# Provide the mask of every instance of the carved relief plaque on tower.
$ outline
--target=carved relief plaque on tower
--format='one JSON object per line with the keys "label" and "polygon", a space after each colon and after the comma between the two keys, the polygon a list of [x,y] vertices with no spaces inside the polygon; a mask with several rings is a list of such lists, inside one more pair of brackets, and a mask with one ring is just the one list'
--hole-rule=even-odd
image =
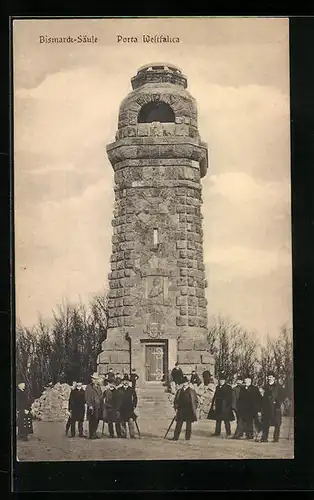
{"label": "carved relief plaque on tower", "polygon": [[145,277],[145,298],[148,303],[166,305],[168,297],[168,278],[164,276],[156,275],[150,275]]}

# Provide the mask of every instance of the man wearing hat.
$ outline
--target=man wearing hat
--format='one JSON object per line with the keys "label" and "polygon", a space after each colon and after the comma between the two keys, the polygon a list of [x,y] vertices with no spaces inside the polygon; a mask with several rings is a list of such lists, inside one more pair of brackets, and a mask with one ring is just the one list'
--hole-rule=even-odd
{"label": "man wearing hat", "polygon": [[103,395],[103,422],[107,422],[108,426],[109,435],[112,439],[114,436],[114,424],[115,422],[116,432],[118,437],[121,437],[121,429],[120,425],[117,421],[117,390],[113,382],[109,382],[106,390]]}
{"label": "man wearing hat", "polygon": [[191,439],[192,422],[197,421],[197,417],[196,410],[197,412],[198,401],[196,392],[193,388],[189,386],[188,378],[185,375],[182,380],[182,387],[178,389],[174,401],[174,408],[176,411],[176,425],[174,431],[174,435],[172,439],[174,441],[178,440],[182,429],[183,422],[186,422],[185,437],[186,441]]}
{"label": "man wearing hat", "polygon": [[211,420],[216,420],[215,432],[211,436],[220,436],[221,432],[221,425],[222,421],[224,421],[226,433],[227,437],[231,436],[231,427],[230,422],[234,420],[234,417],[232,409],[232,387],[226,383],[226,376],[224,372],[221,372],[219,376],[218,386],[216,388],[212,402],[207,418]]}
{"label": "man wearing hat", "polygon": [[102,414],[102,407],[103,401],[101,388],[99,384],[99,377],[97,373],[94,373],[91,377],[91,383],[87,385],[85,392],[85,399],[87,407],[87,418],[89,422],[89,439],[99,439],[96,433],[97,431],[98,424]]}
{"label": "man wearing hat", "polygon": [[239,375],[236,379],[235,384],[232,388],[232,408],[234,413],[235,413],[237,424],[237,426],[239,422],[238,407],[237,407],[240,394],[241,387],[243,386],[243,381],[241,377]]}
{"label": "man wearing hat", "polygon": [[27,392],[25,389],[25,382],[21,381],[22,382],[18,383],[16,397],[17,422],[18,432],[18,440],[28,441],[28,435],[33,433],[32,419],[31,410],[31,403],[28,396]]}
{"label": "man wearing hat", "polygon": [[116,387],[119,387],[122,382],[122,378],[120,372],[116,372],[114,383],[115,383]]}
{"label": "man wearing hat", "polygon": [[126,424],[128,424],[130,438],[135,438],[135,433],[134,422],[136,418],[134,411],[137,405],[137,395],[135,391],[131,386],[129,379],[129,377],[125,377],[122,381],[121,386],[117,387],[116,392],[116,397],[117,433],[121,436],[125,438],[127,437],[127,433]]}
{"label": "man wearing hat", "polygon": [[176,385],[176,387],[182,384],[183,378],[183,372],[178,362],[176,362],[174,367],[171,372],[171,379]]}
{"label": "man wearing hat", "polygon": [[252,384],[252,378],[248,373],[244,378],[244,385],[240,388],[239,397],[237,403],[237,408],[238,418],[237,427],[233,439],[240,439],[243,435],[245,433],[247,439],[253,439],[253,422],[261,408],[261,396],[259,391],[257,387]]}
{"label": "man wearing hat", "polygon": [[70,412],[71,418],[70,416],[71,422],[71,437],[75,437],[75,430],[76,422],[78,422],[79,437],[83,437],[83,426],[85,411],[85,393],[82,387],[82,382],[77,382],[75,388],[71,391],[70,395],[68,408]]}
{"label": "man wearing hat", "polygon": [[261,442],[268,442],[269,430],[270,426],[274,426],[273,442],[278,442],[280,434],[280,428],[282,421],[281,411],[281,407],[283,400],[283,395],[282,390],[280,386],[276,381],[274,372],[269,372],[267,375],[267,382],[262,400],[262,425],[263,431],[262,435]]}
{"label": "man wearing hat", "polygon": [[[67,437],[71,424],[71,412],[69,408],[69,410],[70,414],[66,423],[65,434]],[[70,400],[72,392],[75,390],[77,382],[75,381],[72,382],[71,390],[70,394],[69,399]],[[49,384],[48,385],[49,387]]]}

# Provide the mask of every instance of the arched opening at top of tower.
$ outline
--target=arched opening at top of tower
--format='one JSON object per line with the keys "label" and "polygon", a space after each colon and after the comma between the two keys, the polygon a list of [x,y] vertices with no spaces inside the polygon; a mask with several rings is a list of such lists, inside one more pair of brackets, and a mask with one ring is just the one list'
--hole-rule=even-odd
{"label": "arched opening at top of tower", "polygon": [[150,102],[142,106],[139,112],[138,117],[138,123],[150,123],[154,122],[169,123],[175,123],[175,115],[172,109],[169,104],[162,102]]}

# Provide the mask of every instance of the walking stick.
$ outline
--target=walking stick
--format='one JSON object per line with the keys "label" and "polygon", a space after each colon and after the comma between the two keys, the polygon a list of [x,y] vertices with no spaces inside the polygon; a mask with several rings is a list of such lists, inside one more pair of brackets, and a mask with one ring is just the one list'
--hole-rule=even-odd
{"label": "walking stick", "polygon": [[138,433],[140,439],[141,437],[141,436],[139,428],[137,421],[137,419],[135,419],[135,423]]}
{"label": "walking stick", "polygon": [[173,424],[173,422],[174,422],[177,415],[177,413],[176,413],[173,418],[170,424],[164,437],[164,439],[166,438]]}
{"label": "walking stick", "polygon": [[104,427],[105,423],[103,419],[102,430],[102,437],[104,434]]}

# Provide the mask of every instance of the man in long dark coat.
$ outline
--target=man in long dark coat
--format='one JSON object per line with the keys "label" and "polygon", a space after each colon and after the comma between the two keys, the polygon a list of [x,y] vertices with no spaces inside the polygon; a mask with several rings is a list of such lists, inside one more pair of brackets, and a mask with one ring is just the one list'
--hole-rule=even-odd
{"label": "man in long dark coat", "polygon": [[173,382],[175,382],[176,385],[181,385],[184,377],[183,372],[178,362],[176,362],[174,367],[171,372],[171,378]]}
{"label": "man in long dark coat", "polygon": [[276,383],[274,373],[270,372],[267,377],[267,383],[265,387],[265,391],[262,400],[262,428],[263,430],[262,435],[261,442],[267,442],[268,440],[269,430],[270,426],[274,426],[273,442],[278,442],[280,434],[280,428],[282,421],[281,406],[283,402],[283,397],[282,390],[279,384]]}
{"label": "man in long dark coat", "polygon": [[219,377],[219,382],[214,394],[211,407],[208,414],[208,419],[215,419],[216,421],[215,431],[211,436],[220,436],[221,432],[221,424],[223,420],[224,422],[227,437],[231,436],[231,427],[230,422],[234,420],[234,417],[232,409],[232,387],[226,383],[226,377],[224,373],[221,373]]}
{"label": "man in long dark coat", "polygon": [[241,388],[243,385],[243,380],[238,377],[236,381],[236,385],[232,388],[232,408],[236,416],[237,426],[239,421],[238,410],[238,406],[237,408],[240,392]]}
{"label": "man in long dark coat", "polygon": [[[67,436],[70,429],[71,423],[71,414],[70,414],[66,423],[65,434]],[[70,395],[69,399],[71,396],[72,391],[76,388],[76,381],[73,381],[72,383]],[[50,384],[49,382],[48,387],[50,387],[52,387],[52,385],[50,386]]]}
{"label": "man in long dark coat", "polygon": [[101,388],[99,384],[99,377],[97,373],[94,373],[91,378],[91,383],[87,385],[85,392],[85,399],[87,407],[87,416],[89,423],[89,439],[99,439],[96,433],[98,427],[99,421],[102,415],[102,403],[103,401]]}
{"label": "man in long dark coat", "polygon": [[182,383],[183,383],[182,387],[177,391],[174,401],[174,407],[176,411],[176,425],[174,431],[174,435],[172,439],[174,441],[178,440],[182,429],[183,422],[186,422],[185,437],[186,440],[190,440],[191,436],[192,426],[192,422],[197,421],[197,416],[196,412],[198,404],[198,401],[196,392],[193,388],[189,387],[189,382],[187,377],[183,377]]}
{"label": "man in long dark coat", "polygon": [[210,382],[211,378],[211,374],[209,370],[205,370],[202,375],[204,386],[208,386]]}
{"label": "man in long dark coat", "polygon": [[243,435],[245,433],[247,439],[253,439],[253,422],[261,408],[261,395],[258,388],[252,384],[252,379],[250,376],[246,376],[244,380],[244,385],[240,388],[239,397],[237,403],[237,408],[238,418],[237,427],[233,439],[240,439]]}
{"label": "man in long dark coat", "polygon": [[137,405],[137,396],[136,392],[130,385],[129,380],[125,378],[122,382],[121,386],[117,388],[117,431],[121,431],[121,436],[125,438],[127,437],[127,433],[126,424],[128,424],[130,438],[135,438],[135,429],[134,424],[136,417],[134,410]]}
{"label": "man in long dark coat", "polygon": [[17,387],[16,400],[17,419],[18,435],[18,439],[26,441],[28,440],[28,435],[33,433],[32,419],[31,410],[31,403],[26,390],[24,382],[20,382]]}
{"label": "man in long dark coat", "polygon": [[120,425],[117,421],[117,391],[114,383],[109,383],[103,395],[103,422],[107,422],[108,426],[109,436],[114,439],[114,424],[115,422],[116,432],[118,437],[121,437],[121,429]]}
{"label": "man in long dark coat", "polygon": [[137,373],[135,367],[134,369],[133,367],[132,372],[130,376],[130,380],[132,384],[132,388],[135,390],[136,389],[136,385],[138,378],[139,380],[139,375]]}
{"label": "man in long dark coat", "polygon": [[78,382],[75,388],[71,391],[70,395],[68,408],[70,412],[70,417],[71,437],[75,437],[75,432],[76,422],[78,422],[79,437],[83,437],[83,425],[85,413],[85,392],[82,388],[82,383]]}

